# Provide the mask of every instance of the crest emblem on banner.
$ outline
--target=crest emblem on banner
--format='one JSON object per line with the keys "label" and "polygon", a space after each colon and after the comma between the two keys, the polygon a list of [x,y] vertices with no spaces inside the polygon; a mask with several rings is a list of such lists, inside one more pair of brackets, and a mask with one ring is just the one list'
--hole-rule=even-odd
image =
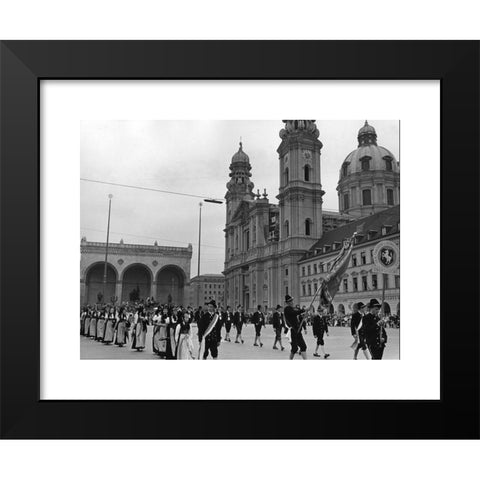
{"label": "crest emblem on banner", "polygon": [[373,254],[373,260],[376,267],[379,272],[386,273],[393,273],[397,271],[399,267],[399,250],[398,245],[393,242],[389,240],[385,240],[378,243],[374,249]]}

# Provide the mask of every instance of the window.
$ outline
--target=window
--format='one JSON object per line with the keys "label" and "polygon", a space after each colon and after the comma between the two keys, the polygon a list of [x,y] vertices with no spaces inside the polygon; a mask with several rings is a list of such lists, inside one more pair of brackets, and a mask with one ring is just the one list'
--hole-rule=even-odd
{"label": "window", "polygon": [[324,264],[322,263],[321,262],[319,266],[320,268],[320,273],[324,273]]}
{"label": "window", "polygon": [[371,190],[369,189],[367,189],[362,191],[362,197],[363,205],[365,206],[370,205],[372,204],[371,199]]}
{"label": "window", "polygon": [[302,267],[302,276],[305,276],[305,267]]}
{"label": "window", "polygon": [[311,275],[311,267],[309,264],[307,268],[308,274],[309,275]]}
{"label": "window", "polygon": [[344,198],[344,203],[343,207],[346,211],[347,210],[350,208],[349,205],[349,194],[344,194],[343,200]]}
{"label": "window", "polygon": [[245,244],[246,250],[249,250],[250,246],[250,238],[249,231],[250,230],[246,229],[244,234],[245,236]]}
{"label": "window", "polygon": [[367,290],[368,290],[367,276],[362,276],[361,281],[362,279],[362,290],[366,291]]}
{"label": "window", "polygon": [[394,194],[393,189],[387,189],[387,204],[390,205],[394,205]]}
{"label": "window", "polygon": [[389,285],[389,275],[384,275],[383,278],[384,283],[384,287],[387,289],[390,288]]}
{"label": "window", "polygon": [[378,283],[377,276],[378,275],[374,274],[372,276],[372,287],[375,291],[378,287]]}
{"label": "window", "polygon": [[310,236],[311,234],[311,221],[310,219],[306,219],[305,222],[305,235]]}
{"label": "window", "polygon": [[288,238],[289,236],[289,224],[288,219],[286,222],[285,220],[284,226],[285,238]]}
{"label": "window", "polygon": [[342,173],[343,177],[347,176],[348,172],[348,165],[346,164],[342,166]]}
{"label": "window", "polygon": [[387,171],[391,171],[393,170],[392,165],[392,159],[388,158],[385,158],[386,168]]}
{"label": "window", "polygon": [[343,281],[343,290],[344,292],[348,292],[348,281],[349,280],[345,279]]}
{"label": "window", "polygon": [[365,158],[361,159],[361,167],[362,171],[366,171],[370,170],[370,159],[368,158]]}
{"label": "window", "polygon": [[352,265],[353,267],[357,266],[357,259],[356,255],[352,255]]}
{"label": "window", "polygon": [[316,292],[318,288],[318,284],[316,283],[314,283],[314,291]]}
{"label": "window", "polygon": [[313,265],[314,269],[314,274],[317,274],[318,272],[318,268],[317,264],[315,264]]}
{"label": "window", "polygon": [[395,278],[395,288],[400,288],[400,276],[396,275]]}
{"label": "window", "polygon": [[305,285],[302,285],[302,295],[305,296],[306,296],[306,289]]}
{"label": "window", "polygon": [[312,293],[311,288],[311,284],[309,284],[308,287],[308,294],[310,297]]}
{"label": "window", "polygon": [[309,180],[310,182],[310,169],[309,165],[305,165],[304,170],[304,180],[308,182]]}
{"label": "window", "polygon": [[289,180],[289,170],[287,167],[284,172],[284,175],[285,185],[288,184]]}
{"label": "window", "polygon": [[357,278],[353,278],[353,289],[354,291],[358,291],[358,283]]}
{"label": "window", "polygon": [[285,271],[285,276],[288,276],[289,272],[288,268],[286,268]]}
{"label": "window", "polygon": [[288,295],[289,294],[288,287],[287,285],[285,288],[285,294]]}
{"label": "window", "polygon": [[365,252],[361,252],[361,264],[364,265],[366,264],[366,254]]}

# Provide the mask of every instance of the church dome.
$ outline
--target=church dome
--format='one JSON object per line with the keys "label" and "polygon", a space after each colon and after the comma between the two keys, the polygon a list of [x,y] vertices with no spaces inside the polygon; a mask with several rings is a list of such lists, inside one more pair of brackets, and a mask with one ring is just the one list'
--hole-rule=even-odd
{"label": "church dome", "polygon": [[238,152],[235,153],[232,158],[232,163],[241,162],[245,163],[249,163],[249,157],[243,150],[243,146],[241,141],[240,143]]}
{"label": "church dome", "polygon": [[375,129],[365,121],[365,125],[358,131],[358,138],[359,144],[357,148],[348,154],[343,163],[340,172],[340,180],[346,176],[364,171],[386,171],[399,172],[399,166],[392,152],[382,146],[377,145],[377,137]]}

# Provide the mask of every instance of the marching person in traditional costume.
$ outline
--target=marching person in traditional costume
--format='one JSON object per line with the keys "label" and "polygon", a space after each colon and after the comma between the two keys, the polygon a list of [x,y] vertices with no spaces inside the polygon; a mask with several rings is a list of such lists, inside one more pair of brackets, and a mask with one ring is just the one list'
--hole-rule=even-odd
{"label": "marching person in traditional costume", "polygon": [[[154,353],[160,356],[166,356],[167,340],[167,327],[165,322],[162,318],[162,313],[160,312],[160,308],[156,308],[152,319],[154,327],[153,328],[152,345],[152,349]],[[168,309],[165,313],[165,319],[167,316]]]}
{"label": "marching person in traditional costume", "polygon": [[319,306],[316,313],[314,314],[312,319],[313,323],[312,324],[313,334],[317,341],[314,356],[319,357],[318,351],[319,346],[323,354],[324,359],[327,359],[331,354],[325,353],[324,344],[324,333],[329,337],[328,328],[328,318],[326,309]]}
{"label": "marching person in traditional costume", "polygon": [[119,312],[118,310],[117,317],[115,327],[115,345],[122,347],[127,343],[127,319],[124,307],[120,307]]}
{"label": "marching person in traditional costume", "polygon": [[215,327],[219,317],[219,314],[215,312],[216,308],[216,303],[214,300],[210,300],[207,304],[207,312],[204,313],[201,318],[198,327],[198,335],[200,344],[199,357],[203,348],[203,360],[207,359],[209,352],[214,360],[218,357],[218,346],[219,342],[218,335],[218,331]]}
{"label": "marching person in traditional costume", "polygon": [[233,320],[233,315],[231,311],[231,307],[227,306],[225,311],[222,314],[222,322],[225,326],[225,341],[231,342],[230,335],[231,328]]}
{"label": "marching person in traditional costume", "polygon": [[379,318],[378,314],[381,307],[380,303],[373,298],[368,305],[369,312],[363,317],[361,330],[365,338],[365,341],[370,352],[372,360],[382,360],[384,349],[387,342],[387,334],[384,325],[384,321]]}
{"label": "marching person in traditional costume", "polygon": [[262,311],[262,309],[261,305],[257,305],[257,311],[253,314],[252,321],[253,325],[254,323],[255,331],[255,340],[253,345],[263,347],[263,343],[261,341],[261,330],[265,325],[265,317]]}
{"label": "marching person in traditional costume", "polygon": [[273,314],[272,324],[275,334],[275,339],[273,349],[278,349],[277,344],[279,342],[280,346],[282,352],[284,349],[282,342],[281,335],[282,337],[282,331],[285,330],[285,334],[288,330],[286,328],[281,305],[277,305],[275,312]]}
{"label": "marching person in traditional costume", "polygon": [[96,339],[97,326],[97,322],[100,312],[96,309],[92,314],[90,321],[89,330],[89,335],[87,335],[91,338]]}
{"label": "marching person in traditional costume", "polygon": [[115,325],[116,320],[115,309],[114,307],[111,307],[107,315],[105,326],[104,338],[103,340],[105,344],[109,344],[113,342],[114,339]]}
{"label": "marching person in traditional costume", "polygon": [[300,318],[304,313],[304,309],[297,309],[293,307],[293,299],[290,295],[286,295],[285,298],[286,306],[284,310],[284,315],[286,324],[290,330],[291,340],[291,347],[290,360],[294,358],[295,353],[299,350],[302,357],[305,361],[307,357],[306,351],[307,347],[302,334],[303,322]]}
{"label": "marching person in traditional costume", "polygon": [[239,339],[243,345],[244,341],[242,337],[242,331],[243,325],[246,321],[242,306],[238,304],[237,309],[237,310],[234,315],[234,325],[237,330],[235,343],[239,343]]}
{"label": "marching person in traditional costume", "polygon": [[90,323],[91,319],[93,313],[91,308],[88,308],[84,319],[83,330],[82,334],[87,337],[89,336]]}
{"label": "marching person in traditional costume", "polygon": [[351,318],[351,322],[350,326],[351,330],[351,333],[354,338],[354,342],[351,347],[354,349],[354,360],[357,360],[359,351],[362,350],[363,354],[368,361],[370,358],[364,336],[362,327],[363,323],[362,320],[365,313],[366,305],[362,302],[358,302],[353,305],[353,309],[354,311]]}
{"label": "marching person in traditional costume", "polygon": [[103,339],[105,331],[105,324],[106,322],[107,310],[105,306],[101,311],[99,316],[97,320],[96,340],[99,341],[103,342]]}
{"label": "marching person in traditional costume", "polygon": [[136,313],[134,317],[134,323],[132,333],[132,343],[131,348],[140,351],[145,348],[145,344],[147,328],[147,323],[143,306],[139,306]]}
{"label": "marching person in traditional costume", "polygon": [[190,313],[182,311],[178,313],[176,329],[176,358],[179,360],[191,360],[195,359],[194,354],[193,348],[193,343],[191,335],[190,320]]}

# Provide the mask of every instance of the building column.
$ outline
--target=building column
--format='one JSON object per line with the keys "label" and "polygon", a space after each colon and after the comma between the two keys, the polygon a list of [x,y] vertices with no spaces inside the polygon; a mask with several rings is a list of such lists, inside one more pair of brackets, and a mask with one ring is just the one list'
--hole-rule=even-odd
{"label": "building column", "polygon": [[82,279],[80,281],[80,304],[83,305],[87,303],[86,292],[86,286],[85,281],[86,280]]}
{"label": "building column", "polygon": [[122,302],[122,290],[123,284],[122,286],[122,281],[118,280],[117,279],[115,291],[115,295],[118,299],[118,304],[121,304]]}

